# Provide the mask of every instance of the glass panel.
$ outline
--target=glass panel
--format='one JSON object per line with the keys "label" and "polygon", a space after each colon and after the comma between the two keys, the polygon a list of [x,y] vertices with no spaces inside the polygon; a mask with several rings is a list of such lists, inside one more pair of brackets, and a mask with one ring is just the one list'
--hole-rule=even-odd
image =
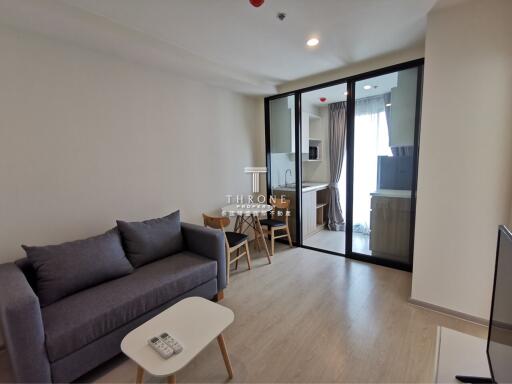
{"label": "glass panel", "polygon": [[413,163],[418,68],[412,68],[356,82],[354,134],[353,224],[352,229],[352,252],[379,257],[408,264],[410,260],[410,238],[411,192],[413,181]]}
{"label": "glass panel", "polygon": [[[302,112],[302,152],[301,156],[302,164],[302,222],[303,244],[316,248],[345,254],[346,170],[346,131],[347,127],[346,110],[347,88],[345,83],[304,93],[301,100]],[[335,129],[330,132],[329,126],[335,123]],[[337,188],[328,188],[331,181]],[[330,161],[332,156],[334,161]]]}
{"label": "glass panel", "polygon": [[269,101],[270,141],[270,149],[271,165],[270,169],[271,189],[271,194],[278,197],[285,196],[285,198],[290,200],[290,209],[289,226],[293,242],[296,241],[296,217],[295,158],[295,97],[293,95],[275,99]]}

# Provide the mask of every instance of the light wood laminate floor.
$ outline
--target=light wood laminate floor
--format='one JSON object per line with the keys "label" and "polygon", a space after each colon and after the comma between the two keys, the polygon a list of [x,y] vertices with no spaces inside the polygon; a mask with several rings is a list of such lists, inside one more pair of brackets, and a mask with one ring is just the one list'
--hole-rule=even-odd
{"label": "light wood laminate floor", "polygon": [[[430,382],[433,373],[436,327],[440,325],[485,338],[486,328],[411,305],[407,302],[410,292],[411,274],[405,272],[349,260],[341,257],[298,248],[290,249],[279,243],[272,265],[268,265],[262,254],[253,251],[253,270],[247,271],[243,263],[233,275],[222,304],[234,310],[236,320],[224,333],[234,370],[235,382],[269,383],[278,382]],[[216,342],[212,342],[191,364],[177,374],[177,382],[226,382],[228,377]],[[135,364],[120,356],[87,376],[81,381],[112,382],[134,382],[136,370]],[[0,358],[1,377],[4,381],[10,378],[5,360],[5,351]],[[157,379],[146,376],[145,381],[162,382]]]}
{"label": "light wood laminate floor", "polygon": [[[310,236],[304,240],[304,244],[307,246],[345,254],[345,237],[346,235],[344,231],[332,231],[324,229]],[[353,251],[362,254],[371,255],[371,252],[369,248],[369,235],[365,235],[360,233],[353,233],[353,244],[352,242]]]}

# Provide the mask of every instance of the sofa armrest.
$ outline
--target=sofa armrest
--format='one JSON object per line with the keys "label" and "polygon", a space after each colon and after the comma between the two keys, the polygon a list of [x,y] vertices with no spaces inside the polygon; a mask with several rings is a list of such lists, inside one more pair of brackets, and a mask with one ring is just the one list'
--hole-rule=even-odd
{"label": "sofa armrest", "polygon": [[13,263],[0,264],[0,319],[6,346],[14,376],[17,382],[51,382],[51,371],[45,345],[45,336],[39,300],[21,270]]}
{"label": "sofa armrest", "polygon": [[216,260],[218,264],[218,291],[223,290],[226,286],[226,252],[224,235],[222,231],[203,227],[196,225],[185,223],[181,224],[182,232],[186,246],[190,251],[198,254],[204,257]]}

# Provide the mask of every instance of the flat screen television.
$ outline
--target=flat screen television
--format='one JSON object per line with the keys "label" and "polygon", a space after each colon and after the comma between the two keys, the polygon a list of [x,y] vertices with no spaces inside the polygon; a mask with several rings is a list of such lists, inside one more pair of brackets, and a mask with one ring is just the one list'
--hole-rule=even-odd
{"label": "flat screen television", "polygon": [[497,251],[496,256],[494,282],[487,346],[487,356],[490,370],[493,382],[500,383],[512,383],[512,234],[508,228],[504,226],[500,226],[498,233]]}

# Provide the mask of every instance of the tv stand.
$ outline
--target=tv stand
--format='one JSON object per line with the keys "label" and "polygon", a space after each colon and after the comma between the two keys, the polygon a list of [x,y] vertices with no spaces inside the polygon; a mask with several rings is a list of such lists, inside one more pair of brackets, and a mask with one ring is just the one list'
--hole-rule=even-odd
{"label": "tv stand", "polygon": [[469,383],[485,383],[491,381],[478,381],[473,379],[491,377],[486,356],[486,339],[480,338],[443,327],[438,327],[437,338],[434,373],[433,381],[436,383],[462,383],[457,378],[472,377],[469,381],[462,381]]}
{"label": "tv stand", "polygon": [[486,384],[488,383],[493,384],[493,382],[491,378],[490,377],[486,377],[470,376],[456,375],[456,379],[459,381],[463,383],[478,384]]}

